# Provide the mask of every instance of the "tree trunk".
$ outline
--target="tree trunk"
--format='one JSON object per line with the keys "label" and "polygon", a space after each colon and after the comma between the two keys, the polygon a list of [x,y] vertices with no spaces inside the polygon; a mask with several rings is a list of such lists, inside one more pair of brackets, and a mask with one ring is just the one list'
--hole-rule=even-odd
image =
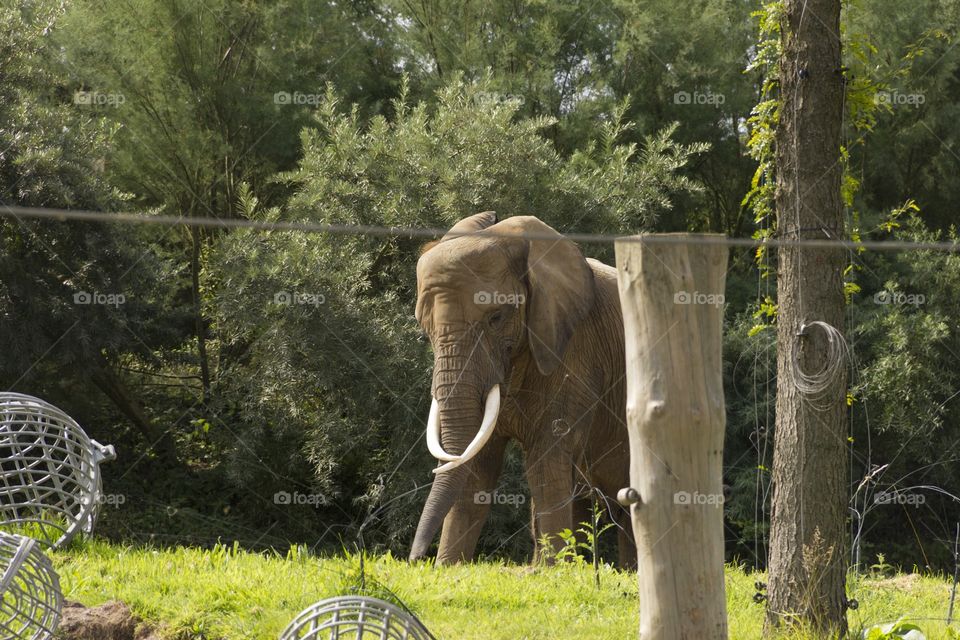
{"label": "tree trunk", "polygon": [[[621,490],[621,503],[630,504],[638,556],[641,640],[726,640],[728,631],[725,604],[722,470],[725,417],[721,356],[723,296],[728,253],[726,245],[646,244],[634,241],[616,243],[619,290],[624,319],[627,387],[627,419],[631,452],[630,479],[640,501]],[[698,237],[686,234],[667,234],[674,237]]]}
{"label": "tree trunk", "polygon": [[176,446],[169,431],[163,431],[152,422],[142,405],[113,370],[105,358],[101,357],[91,371],[91,380],[140,431],[147,443],[164,461],[172,463],[177,462]]}
{"label": "tree trunk", "polygon": [[[846,374],[845,361],[827,389],[817,394],[804,394],[796,385],[794,359],[806,373],[819,372],[827,362],[827,335],[822,329],[808,326],[800,336],[802,325],[822,320],[843,333],[845,305],[842,278],[847,256],[843,250],[784,247],[778,252],[777,387],[766,633],[771,636],[777,626],[796,622],[814,627],[819,637],[837,637],[847,632],[845,591],[847,491]],[[841,67],[840,0],[787,0],[781,25],[782,51],[779,70],[781,105],[780,118],[776,134],[777,170],[776,210],[779,235],[785,239],[824,238],[839,239],[845,236],[840,189],[842,171],[840,152],[844,88]]]}

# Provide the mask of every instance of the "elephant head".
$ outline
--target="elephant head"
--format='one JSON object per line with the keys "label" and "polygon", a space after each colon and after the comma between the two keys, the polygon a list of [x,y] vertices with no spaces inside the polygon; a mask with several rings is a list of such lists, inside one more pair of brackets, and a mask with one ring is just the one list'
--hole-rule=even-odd
{"label": "elephant head", "polygon": [[[510,218],[498,223],[494,212],[483,212],[460,221],[441,240],[424,250],[417,265],[416,319],[432,343],[435,357],[431,392],[433,397],[426,434],[429,451],[443,464],[436,469],[434,482],[422,513],[410,555],[412,560],[423,556],[464,487],[473,461],[496,431],[502,393],[508,396],[511,373],[521,367],[530,374],[534,365],[539,375],[548,376],[558,369],[578,324],[591,311],[596,293],[592,271],[576,246],[537,218],[524,216]],[[460,554],[454,549],[444,549],[442,540],[438,561],[458,561]],[[489,233],[464,235],[483,230]]]}

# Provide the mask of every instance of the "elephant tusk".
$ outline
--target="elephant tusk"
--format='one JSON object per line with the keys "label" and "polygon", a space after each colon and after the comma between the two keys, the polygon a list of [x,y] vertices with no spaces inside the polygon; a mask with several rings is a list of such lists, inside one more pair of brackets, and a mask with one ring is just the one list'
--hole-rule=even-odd
{"label": "elephant tusk", "polygon": [[500,403],[500,392],[499,385],[494,385],[487,395],[482,423],[476,436],[460,456],[448,461],[443,465],[433,470],[435,474],[451,470],[467,462],[478,454],[487,441],[492,437],[499,413]]}
{"label": "elephant tusk", "polygon": [[431,454],[439,460],[446,462],[455,460],[458,456],[448,454],[444,450],[440,442],[440,432],[439,405],[436,399],[433,398],[428,419],[426,434],[428,448]]}

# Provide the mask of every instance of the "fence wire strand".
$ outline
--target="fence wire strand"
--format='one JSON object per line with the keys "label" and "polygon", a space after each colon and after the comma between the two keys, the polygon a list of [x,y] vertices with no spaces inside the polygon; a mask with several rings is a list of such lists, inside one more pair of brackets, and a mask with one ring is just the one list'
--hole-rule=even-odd
{"label": "fence wire strand", "polygon": [[[164,226],[182,226],[227,229],[248,229],[277,232],[298,232],[340,235],[359,235],[435,239],[443,236],[458,237],[464,236],[524,238],[530,240],[556,240],[556,236],[548,233],[504,234],[490,229],[466,232],[451,232],[447,229],[310,222],[306,221],[274,221],[239,218],[194,217],[33,207],[12,206],[0,203],[0,218],[25,219],[39,219],[96,223],[146,224]],[[717,233],[666,233],[638,232],[632,235],[622,234],[563,233],[568,240],[588,244],[611,244],[617,242],[637,242],[655,244],[719,245],[746,248],[773,247],[797,247],[815,249],[869,250],[882,251],[928,251],[960,253],[960,243],[945,241],[862,240],[858,241],[831,239],[832,230],[822,228],[825,238],[774,237],[765,239],[730,237]]]}

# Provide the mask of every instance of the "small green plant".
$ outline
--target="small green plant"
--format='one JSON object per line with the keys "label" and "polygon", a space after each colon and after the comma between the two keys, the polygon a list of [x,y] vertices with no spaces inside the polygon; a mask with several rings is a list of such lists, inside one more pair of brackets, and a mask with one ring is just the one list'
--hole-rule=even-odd
{"label": "small green plant", "polygon": [[208,636],[206,624],[204,620],[196,620],[191,625],[186,635],[189,640],[206,640]]}
{"label": "small green plant", "polygon": [[309,548],[303,544],[291,544],[287,552],[285,557],[288,562],[298,563],[302,564],[306,562],[312,557]]}
{"label": "small green plant", "polygon": [[[575,532],[568,528],[564,529],[557,534],[563,544],[550,555],[544,556],[558,562],[572,562],[582,566],[586,561],[583,553],[589,553],[592,559],[596,586],[600,589],[599,556],[599,537],[609,529],[616,526],[612,523],[601,524],[600,520],[603,514],[599,501],[594,501],[590,521],[581,522],[579,527]],[[540,547],[548,554],[551,547],[551,539],[549,534],[544,534],[540,539]]]}
{"label": "small green plant", "polygon": [[[583,547],[584,543],[578,540],[575,532],[568,528],[566,528],[557,533],[563,544],[553,552],[553,560],[557,562],[573,562],[577,564],[584,564],[584,558],[579,552]],[[549,534],[545,534],[543,539],[549,543],[550,538]]]}
{"label": "small green plant", "polygon": [[905,618],[901,618],[895,622],[871,627],[865,630],[862,635],[862,640],[924,640],[925,637],[920,627],[912,623],[906,622]]}
{"label": "small green plant", "polygon": [[877,562],[871,565],[870,566],[871,574],[875,577],[884,577],[891,573],[894,571],[894,567],[885,561],[885,555],[882,553],[877,553]]}
{"label": "small green plant", "polygon": [[555,536],[545,533],[539,537],[537,542],[538,552],[537,558],[538,562],[545,564],[551,564],[559,562],[576,562],[580,559],[574,548],[575,540],[571,544],[571,539],[575,537],[570,529],[565,529],[556,535],[564,544],[558,548],[554,548],[553,541]]}

